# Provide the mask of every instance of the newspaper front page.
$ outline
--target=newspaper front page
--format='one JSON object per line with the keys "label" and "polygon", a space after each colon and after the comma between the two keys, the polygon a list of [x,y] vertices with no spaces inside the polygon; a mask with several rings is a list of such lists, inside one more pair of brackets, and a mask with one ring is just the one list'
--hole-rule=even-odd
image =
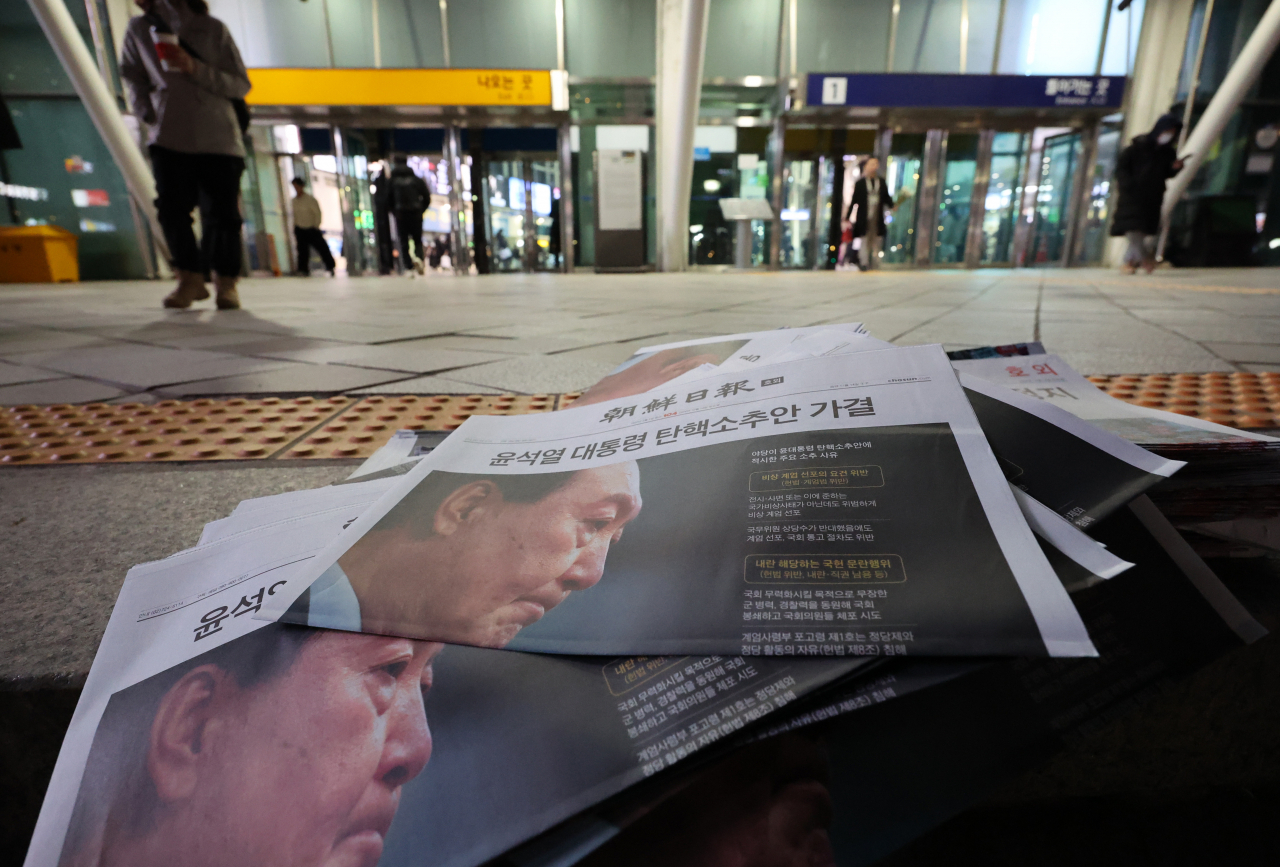
{"label": "newspaper front page", "polygon": [[473,417],[423,460],[308,567],[306,594],[275,599],[260,616],[316,626],[532,651],[602,655],[677,653],[862,656],[1013,654],[1090,655],[1093,649],[1070,601],[1029,530],[940,347],[923,346],[798,361],[685,384],[675,389],[532,417]]}
{"label": "newspaper front page", "polygon": [[530,837],[837,681],[876,662],[856,659],[748,659],[710,655],[594,659],[517,653],[268,623],[252,618],[259,606],[285,591],[309,559],[365,506],[356,495],[344,508],[332,505],[218,539],[164,560],[135,567],[126,579],[60,753],[26,861],[28,867],[128,864],[137,867],[172,867],[196,850],[221,864],[366,864],[468,867],[488,861]]}

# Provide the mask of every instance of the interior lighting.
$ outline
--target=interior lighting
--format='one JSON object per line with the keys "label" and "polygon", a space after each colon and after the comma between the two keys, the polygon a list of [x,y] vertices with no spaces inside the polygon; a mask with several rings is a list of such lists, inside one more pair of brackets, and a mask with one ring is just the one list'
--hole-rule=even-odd
{"label": "interior lighting", "polygon": [[689,230],[691,234],[696,234],[703,231],[703,225],[701,224],[690,225]]}
{"label": "interior lighting", "polygon": [[1280,237],[1277,237],[1270,240],[1268,244],[1269,249],[1280,249]]}
{"label": "interior lighting", "polygon": [[721,183],[719,180],[712,178],[713,179],[708,179],[703,182],[703,189],[708,193],[717,193],[721,188]]}

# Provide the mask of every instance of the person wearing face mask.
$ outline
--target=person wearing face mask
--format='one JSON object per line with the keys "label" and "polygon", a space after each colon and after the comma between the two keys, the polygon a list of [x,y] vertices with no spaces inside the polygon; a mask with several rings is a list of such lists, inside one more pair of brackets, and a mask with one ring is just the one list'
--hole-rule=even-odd
{"label": "person wearing face mask", "polygon": [[1154,268],[1155,237],[1160,229],[1161,208],[1167,181],[1182,169],[1184,161],[1176,153],[1176,140],[1182,128],[1182,121],[1170,113],[1159,118],[1150,133],[1136,137],[1118,158],[1115,174],[1119,197],[1110,232],[1111,236],[1124,236],[1128,242],[1123,267],[1124,273],[1133,274],[1140,266],[1149,274]]}
{"label": "person wearing face mask", "polygon": [[328,569],[292,607],[283,620],[314,626],[501,648],[575,591],[587,590],[601,580],[608,551],[642,507],[638,463],[626,462],[568,472],[501,475],[475,475],[436,471],[428,475]]}

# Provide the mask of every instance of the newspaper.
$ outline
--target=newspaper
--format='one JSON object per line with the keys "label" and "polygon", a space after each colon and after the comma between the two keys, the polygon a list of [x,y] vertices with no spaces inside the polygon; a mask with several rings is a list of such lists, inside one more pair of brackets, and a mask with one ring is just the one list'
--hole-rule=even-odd
{"label": "newspaper", "polygon": [[1094,524],[1181,469],[1185,463],[1155,455],[1113,433],[1082,420],[1051,403],[1036,400],[962,372],[958,378],[1008,479],[1082,529]]}
{"label": "newspaper", "polygon": [[755,659],[713,656],[592,659],[516,653],[270,624],[252,617],[258,606],[285,591],[305,563],[350,520],[347,512],[333,507],[233,535],[129,571],[59,755],[27,859],[28,867],[121,863],[169,867],[196,848],[227,864],[346,863],[472,867],[705,748],[874,661],[854,659]]}
{"label": "newspaper", "polygon": [[1101,428],[1133,442],[1151,446],[1215,443],[1235,444],[1280,442],[1277,438],[1229,427],[1193,417],[1135,405],[1111,397],[1100,390],[1055,354],[1044,354],[1013,358],[996,357],[952,362],[957,370],[994,383],[1032,398],[1051,403]]}
{"label": "newspaper", "polygon": [[[923,832],[992,794],[996,788],[1183,677],[1251,639],[1231,630],[1211,596],[1231,593],[1216,579],[1215,593],[1207,593],[1183,559],[1131,507],[1103,526],[1115,548],[1139,564],[1132,575],[1080,594],[1081,611],[1102,646],[1103,660],[1011,660],[991,664],[960,660],[899,660],[881,666],[854,682],[800,703],[757,731],[742,734],[728,754],[673,776],[661,789],[629,792],[577,821],[578,838],[556,832],[536,842],[540,865],[599,867],[688,867],[717,862],[716,855],[731,851],[739,863],[873,865]],[[508,855],[508,863],[525,864],[531,846]]]}
{"label": "newspaper", "polygon": [[[1053,405],[995,385],[977,377],[961,374],[961,382],[992,448],[1010,480],[1082,528],[1101,520],[1183,467],[1185,463],[1154,455],[1121,437],[1093,425]],[[829,357],[892,347],[862,332],[860,322],[847,325],[766,332],[753,338],[714,370],[722,373],[813,357]],[[1044,351],[1038,343],[979,348],[959,353],[966,358],[1004,358]]]}
{"label": "newspaper", "polygon": [[677,380],[686,381],[693,372],[716,368],[737,357],[743,360],[759,357],[763,351],[773,352],[783,344],[821,332],[836,331],[849,335],[866,335],[862,322],[734,334],[642,347],[633,356],[592,386],[574,403],[576,407],[639,394]]}
{"label": "newspaper", "polygon": [[798,361],[685,385],[670,395],[626,399],[544,415],[471,418],[400,481],[310,566],[301,583],[311,590],[274,599],[260,616],[296,623],[551,653],[740,653],[744,655],[1091,654],[1093,650],[1064,590],[1036,544],[939,346],[922,346]]}

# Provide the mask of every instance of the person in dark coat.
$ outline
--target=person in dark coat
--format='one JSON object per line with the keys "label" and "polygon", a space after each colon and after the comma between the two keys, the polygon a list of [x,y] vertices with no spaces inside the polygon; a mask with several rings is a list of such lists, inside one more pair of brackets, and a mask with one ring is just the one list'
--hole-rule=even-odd
{"label": "person in dark coat", "polygon": [[[391,199],[396,221],[402,267],[422,274],[424,269],[424,254],[422,236],[423,214],[430,200],[428,184],[408,166],[406,158],[402,155],[397,155],[390,176]],[[413,252],[409,251],[412,240]]]}
{"label": "person in dark coat", "polygon": [[1119,197],[1110,231],[1111,236],[1124,236],[1128,241],[1122,270],[1132,275],[1140,265],[1149,273],[1154,269],[1155,237],[1160,230],[1161,210],[1167,181],[1183,168],[1183,160],[1178,157],[1175,142],[1182,127],[1181,119],[1167,113],[1157,120],[1151,132],[1136,137],[1119,155],[1115,172],[1115,181]]}
{"label": "person in dark coat", "polygon": [[849,209],[844,216],[844,223],[852,227],[852,238],[862,238],[859,254],[859,270],[878,268],[880,251],[885,232],[885,212],[895,206],[885,182],[878,176],[879,162],[874,156],[863,162],[860,179],[855,183]]}

